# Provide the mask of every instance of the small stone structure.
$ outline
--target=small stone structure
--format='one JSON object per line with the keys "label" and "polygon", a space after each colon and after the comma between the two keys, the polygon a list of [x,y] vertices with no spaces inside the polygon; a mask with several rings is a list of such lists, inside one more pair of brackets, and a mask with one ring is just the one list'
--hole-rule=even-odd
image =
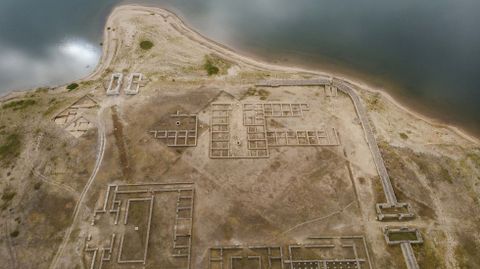
{"label": "small stone structure", "polygon": [[[269,158],[269,147],[292,146],[338,146],[340,142],[335,128],[323,128],[319,130],[269,130],[267,122],[268,118],[302,118],[304,114],[309,112],[309,105],[304,103],[211,103],[210,144],[210,148],[209,152],[210,158],[223,159],[260,158]],[[239,116],[241,115],[242,127],[234,124],[240,120],[231,119]],[[246,127],[246,134],[240,134]]]}
{"label": "small stone structure", "polygon": [[[121,185],[115,184],[109,184],[104,194],[103,203],[94,212],[90,230],[85,240],[85,252],[90,265],[89,269],[96,269],[105,266],[112,266],[114,262],[119,265],[128,265],[132,268],[142,268],[146,265],[158,264],[158,255],[170,255],[175,258],[170,262],[179,268],[190,268],[193,219],[194,195],[194,184],[187,182],[174,183],[126,184]],[[166,217],[156,211],[168,209],[162,203],[176,195],[176,206],[173,213],[175,217],[170,221],[162,220],[161,224],[171,223],[173,227],[155,227],[157,232],[152,233],[152,220]],[[158,230],[170,235],[173,239],[171,243],[162,243],[161,247],[156,244],[155,249],[164,248],[161,253],[150,254],[149,250],[152,243],[158,242],[159,238]],[[155,206],[158,202],[162,204],[160,208]],[[168,231],[173,231],[173,235]]]}
{"label": "small stone structure", "polygon": [[131,73],[128,80],[128,85],[126,89],[125,90],[125,94],[130,95],[134,95],[138,94],[141,82],[142,82],[143,76],[141,73]]}
{"label": "small stone structure", "polygon": [[226,246],[219,246],[210,248],[209,263],[209,268],[230,269],[241,269],[245,268],[254,269],[260,269],[264,268],[273,269],[286,269],[284,268],[296,269],[371,269],[372,267],[367,245],[364,236],[311,236],[301,243],[294,243],[286,245],[252,245],[244,246],[240,245]]}
{"label": "small stone structure", "polygon": [[[419,230],[415,228],[405,227],[391,227],[387,226],[383,228],[384,237],[388,245],[392,246],[393,245],[400,245],[402,250],[403,255],[408,269],[418,269],[420,268],[417,262],[412,248],[412,244],[423,244],[423,239]],[[397,239],[391,237],[395,234],[401,238]],[[414,239],[408,237],[414,233]],[[402,233],[405,238],[402,238]]]}
{"label": "small stone structure", "polygon": [[[143,82],[144,76],[140,73],[131,73],[128,78],[128,81],[127,85],[124,89],[124,93],[127,95],[135,95],[139,93],[139,89]],[[110,96],[120,95],[120,91],[122,87],[123,83],[124,77],[123,73],[113,73],[110,80],[108,88],[106,92],[107,95]]]}
{"label": "small stone structure", "polygon": [[89,95],[85,95],[80,98],[68,107],[60,112],[54,116],[53,120],[56,124],[60,125],[68,132],[76,138],[80,137],[84,134],[89,130],[95,126],[89,118],[92,110],[98,108],[98,103],[93,97]]}
{"label": "small stone structure", "polygon": [[94,127],[94,124],[82,116],[80,116],[72,121],[68,124],[66,125],[65,130],[67,131],[75,137],[78,138],[80,137],[84,134],[90,129]]}
{"label": "small stone structure", "polygon": [[178,113],[170,115],[169,119],[164,120],[162,128],[158,130],[151,130],[150,133],[152,133],[154,138],[158,139],[165,143],[168,147],[193,147],[197,146],[198,118],[197,114],[183,114],[178,111],[176,112]]}
{"label": "small stone structure", "polygon": [[335,128],[327,128],[329,129],[322,128],[321,130],[293,131],[286,130],[278,131],[267,131],[267,140],[269,147],[290,146],[333,146],[338,145],[338,136]]}
{"label": "small stone structure", "polygon": [[[404,243],[417,244],[421,244],[423,243],[423,239],[420,232],[417,228],[407,227],[395,227],[385,226],[383,229],[384,237],[388,245],[396,245]],[[390,237],[394,234],[400,235],[405,234],[413,234],[415,235],[415,239],[403,239],[397,240]]]}
{"label": "small stone structure", "polygon": [[411,204],[398,202],[396,203],[380,203],[376,204],[377,219],[381,221],[404,220],[413,219],[415,216],[410,205]]}
{"label": "small stone structure", "polygon": [[123,82],[123,74],[121,73],[116,73],[112,74],[111,78],[106,94],[110,96],[114,95],[118,95],[120,94],[120,90]]}

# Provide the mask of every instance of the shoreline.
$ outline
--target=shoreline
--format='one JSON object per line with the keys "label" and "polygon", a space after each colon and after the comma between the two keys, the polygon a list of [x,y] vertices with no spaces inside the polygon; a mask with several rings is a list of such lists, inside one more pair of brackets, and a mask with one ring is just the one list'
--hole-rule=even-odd
{"label": "shoreline", "polygon": [[[395,96],[395,91],[390,91],[385,88],[390,87],[395,89],[394,83],[390,83],[386,80],[380,79],[387,86],[373,86],[367,82],[368,78],[373,78],[374,76],[339,67],[335,64],[331,64],[329,70],[323,69],[319,66],[308,66],[308,64],[302,65],[301,61],[291,64],[279,62],[280,63],[271,62],[255,54],[228,46],[212,39],[204,35],[187,22],[187,19],[181,16],[177,11],[157,5],[127,4],[116,6],[112,11],[109,16],[118,8],[125,7],[130,7],[158,9],[163,10],[180,20],[185,27],[200,37],[239,57],[249,59],[256,65],[262,66],[263,65],[273,69],[308,73],[314,75],[328,76],[346,81],[369,92],[381,94],[387,100],[412,116],[436,127],[445,128],[453,131],[462,137],[476,144],[480,144],[480,132],[470,131],[459,125],[453,122],[448,122],[434,116],[440,113],[430,108],[421,109],[415,108],[413,104],[408,102],[406,97],[402,103],[400,95]],[[400,85],[396,89],[402,90]],[[424,114],[429,113],[429,115]]]}
{"label": "shoreline", "polygon": [[[112,10],[107,20],[107,25],[113,15],[120,10],[143,11],[149,13],[156,13],[160,15],[157,10],[165,12],[177,19],[182,23],[183,29],[210,43],[215,47],[209,47],[227,56],[243,62],[252,66],[257,67],[282,71],[306,73],[312,75],[327,76],[343,80],[372,93],[376,93],[380,94],[397,107],[416,118],[436,127],[445,128],[452,131],[463,138],[475,144],[480,145],[480,139],[474,135],[469,133],[460,127],[450,124],[443,123],[436,119],[426,116],[403,104],[393,98],[393,96],[384,90],[373,87],[362,81],[339,74],[334,74],[321,70],[312,70],[297,66],[284,66],[263,61],[254,56],[245,56],[240,52],[205,36],[187,23],[185,19],[181,17],[176,13],[166,8],[160,7],[130,4],[126,5],[119,5]],[[104,45],[104,49],[106,48],[105,44],[109,43],[113,40],[107,39],[108,32],[105,25],[104,32]],[[92,75],[97,72],[97,68],[102,70],[107,67],[100,65],[105,63],[100,62]],[[112,58],[107,55],[101,57],[103,58]],[[110,51],[102,51],[106,54],[111,53]],[[208,45],[208,44],[200,43],[200,45]]]}
{"label": "shoreline", "polygon": [[[391,103],[410,115],[427,123],[433,126],[450,130],[465,139],[475,144],[480,145],[480,139],[476,135],[455,124],[448,123],[436,118],[422,114],[418,109],[413,108],[407,104],[400,102],[389,92],[384,88],[375,87],[362,80],[361,75],[357,78],[353,77],[330,70],[328,71],[319,69],[315,67],[305,67],[295,64],[286,66],[281,63],[272,63],[257,56],[250,53],[238,50],[220,43],[205,36],[193,27],[187,23],[187,21],[175,12],[170,9],[156,5],[154,6],[131,4],[121,4],[116,6],[111,10],[106,19],[103,28],[102,40],[103,44],[100,58],[96,66],[91,73],[79,79],[69,82],[70,83],[83,81],[98,78],[101,73],[110,66],[110,62],[115,56],[118,43],[115,38],[115,32],[107,31],[107,26],[119,10],[126,10],[132,12],[137,11],[162,15],[161,12],[165,12],[172,16],[181,22],[182,34],[186,35],[188,32],[193,35],[187,38],[194,38],[200,45],[208,47],[224,55],[254,67],[289,72],[300,72],[311,75],[331,77],[345,81],[368,92],[379,94]],[[12,90],[0,95],[0,101],[4,102],[17,97],[20,95],[33,91],[41,87],[37,87],[32,89]],[[59,84],[61,85],[46,86],[44,87],[59,88],[68,84]],[[201,43],[202,39],[210,44]]]}

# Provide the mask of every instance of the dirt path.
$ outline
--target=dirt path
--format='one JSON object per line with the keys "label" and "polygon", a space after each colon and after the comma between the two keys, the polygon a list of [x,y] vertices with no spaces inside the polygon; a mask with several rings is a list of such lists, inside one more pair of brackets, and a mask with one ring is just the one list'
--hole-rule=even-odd
{"label": "dirt path", "polygon": [[63,255],[65,249],[80,212],[80,207],[83,205],[86,194],[89,190],[94,181],[97,174],[100,168],[103,158],[105,150],[106,142],[105,127],[102,120],[103,109],[99,111],[98,118],[98,137],[99,141],[96,161],[91,175],[86,184],[78,200],[74,209],[72,224],[70,225],[65,234],[61,244],[56,254],[53,259],[49,268],[52,269],[58,268],[58,263],[60,259]]}
{"label": "dirt path", "polygon": [[79,193],[76,190],[69,186],[62,184],[57,183],[54,181],[48,178],[44,175],[38,172],[34,169],[32,169],[32,174],[38,177],[44,182],[51,185],[55,186],[58,188],[71,193],[74,197],[78,198],[79,197]]}
{"label": "dirt path", "polygon": [[340,209],[325,216],[309,220],[305,222],[300,223],[288,229],[280,234],[278,235],[284,235],[304,225],[324,220],[329,218],[335,215],[340,214],[346,210],[357,201],[355,200],[351,202],[344,207]]}

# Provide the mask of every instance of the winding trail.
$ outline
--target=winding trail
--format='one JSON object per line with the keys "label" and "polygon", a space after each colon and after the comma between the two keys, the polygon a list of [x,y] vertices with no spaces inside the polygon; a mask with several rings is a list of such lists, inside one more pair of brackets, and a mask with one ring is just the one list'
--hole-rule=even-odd
{"label": "winding trail", "polygon": [[56,254],[55,255],[49,268],[52,269],[57,269],[59,261],[63,254],[76,222],[79,215],[80,209],[84,201],[83,201],[86,195],[94,181],[99,170],[103,159],[106,145],[106,140],[105,127],[102,121],[101,115],[103,110],[101,110],[98,115],[98,139],[99,141],[96,161],[91,175],[86,184],[78,200],[74,209],[73,216],[72,224],[68,228],[64,236],[61,244]]}

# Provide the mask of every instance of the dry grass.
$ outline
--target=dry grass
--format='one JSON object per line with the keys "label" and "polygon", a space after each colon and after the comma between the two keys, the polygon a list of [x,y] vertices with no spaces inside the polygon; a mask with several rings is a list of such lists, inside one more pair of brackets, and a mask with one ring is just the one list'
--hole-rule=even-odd
{"label": "dry grass", "polygon": [[445,262],[443,258],[440,254],[438,250],[438,246],[434,246],[430,238],[426,238],[423,244],[419,245],[412,245],[420,268],[425,269],[442,269],[446,268]]}
{"label": "dry grass", "polygon": [[12,134],[5,135],[0,141],[2,141],[0,145],[0,161],[4,166],[9,164],[13,162],[18,155],[20,154],[22,147],[22,138],[20,134],[16,133],[10,133]]}

